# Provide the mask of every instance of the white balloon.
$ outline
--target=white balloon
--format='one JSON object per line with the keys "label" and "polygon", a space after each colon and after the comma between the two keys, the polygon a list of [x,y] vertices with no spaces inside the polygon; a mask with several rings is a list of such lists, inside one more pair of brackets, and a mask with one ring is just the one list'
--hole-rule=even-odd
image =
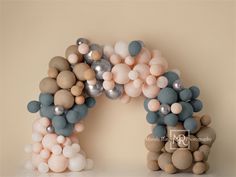
{"label": "white balloon", "polygon": [[128,44],[122,41],[117,41],[119,42],[116,42],[114,47],[115,51],[116,54],[120,55],[123,59],[129,55],[128,46]]}
{"label": "white balloon", "polygon": [[79,154],[77,154],[73,157],[69,159],[69,164],[68,166],[69,170],[74,171],[80,171],[84,169],[85,169],[86,164],[86,160],[84,156],[83,155],[78,153]]}

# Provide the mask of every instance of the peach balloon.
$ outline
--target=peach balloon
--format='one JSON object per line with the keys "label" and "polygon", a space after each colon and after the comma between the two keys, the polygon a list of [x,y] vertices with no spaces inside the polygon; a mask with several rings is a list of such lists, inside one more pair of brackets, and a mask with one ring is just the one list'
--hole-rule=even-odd
{"label": "peach balloon", "polygon": [[145,79],[146,79],[149,74],[150,76],[150,71],[148,70],[150,70],[148,65],[146,64],[138,64],[134,66],[133,70],[138,72],[139,73],[139,77],[143,80],[145,81]]}
{"label": "peach balloon", "polygon": [[34,143],[32,146],[32,151],[35,153],[39,153],[42,149],[43,147],[41,143]]}
{"label": "peach balloon", "polygon": [[40,157],[44,159],[48,159],[50,156],[50,151],[47,149],[42,149],[40,152]]}
{"label": "peach balloon", "polygon": [[152,75],[149,75],[146,79],[146,83],[149,85],[154,85],[156,82],[156,77]]}
{"label": "peach balloon", "polygon": [[47,134],[43,137],[42,142],[43,147],[49,149],[50,151],[52,147],[57,144],[57,135],[55,134]]}
{"label": "peach balloon", "polygon": [[75,127],[75,131],[78,132],[82,132],[84,129],[84,124],[80,123],[76,123],[74,129]]}
{"label": "peach balloon", "polygon": [[152,58],[162,57],[160,56],[162,55],[161,52],[159,50],[152,50],[152,53],[151,51]]}
{"label": "peach balloon", "polygon": [[130,101],[130,97],[128,95],[124,94],[120,97],[121,102],[124,103],[129,103]]}
{"label": "peach balloon", "polygon": [[62,144],[65,146],[71,145],[72,143],[70,139],[71,138],[66,137],[66,139],[64,143]]}
{"label": "peach balloon", "polygon": [[133,84],[135,88],[141,88],[143,83],[144,82],[140,79],[137,79],[133,81]]}
{"label": "peach balloon", "polygon": [[39,123],[46,128],[47,127],[49,126],[50,122],[51,121],[47,118],[45,117],[41,117],[43,118],[39,119]]}
{"label": "peach balloon", "polygon": [[46,159],[41,158],[40,154],[33,153],[32,156],[32,163],[34,167],[37,167],[40,163],[45,162],[46,162]]}
{"label": "peach balloon", "polygon": [[139,73],[137,71],[131,70],[128,74],[128,76],[130,80],[134,80],[138,78],[139,77]]}
{"label": "peach balloon", "polygon": [[158,64],[154,64],[152,65],[151,65],[150,69],[150,73],[155,76],[159,76],[163,74],[164,72],[164,67],[162,65]]}
{"label": "peach balloon", "polygon": [[68,165],[68,160],[65,156],[61,155],[54,155],[52,154],[48,161],[48,165],[51,171],[52,170],[54,172],[61,172],[65,171]]}
{"label": "peach balloon", "polygon": [[160,90],[160,88],[155,85],[150,85],[150,86],[146,84],[143,84],[142,89],[142,91],[145,97],[146,96],[148,98],[153,98],[157,96]]}
{"label": "peach balloon", "polygon": [[148,64],[151,58],[151,54],[149,50],[146,48],[142,48],[141,52],[135,57],[136,62],[142,64],[140,63],[147,64]]}
{"label": "peach balloon", "polygon": [[159,110],[160,106],[160,102],[156,99],[153,99],[149,101],[148,104],[148,108],[149,110],[154,112],[158,110]]}
{"label": "peach balloon", "polygon": [[78,46],[78,51],[82,54],[87,54],[89,51],[89,46],[87,44],[83,43]]}
{"label": "peach balloon", "polygon": [[75,134],[73,134],[69,137],[72,143],[79,143],[79,140],[77,134],[73,133]]}
{"label": "peach balloon", "polygon": [[115,82],[111,80],[109,81],[105,80],[103,83],[103,88],[106,90],[112,90],[115,86]]}
{"label": "peach balloon", "polygon": [[129,66],[127,64],[121,63],[120,64],[116,64],[112,69],[113,78],[116,83],[121,84],[125,84],[129,82],[129,79],[128,74],[131,70]]}
{"label": "peach balloon", "polygon": [[168,79],[164,76],[159,76],[161,77],[158,77],[157,81],[157,85],[159,88],[163,88],[167,87],[168,83]]}
{"label": "peach balloon", "polygon": [[127,95],[131,97],[136,97],[140,96],[142,92],[141,87],[137,88],[135,87],[133,83],[135,81],[130,81],[130,82],[124,85],[124,90]]}
{"label": "peach balloon", "polygon": [[104,72],[102,76],[104,80],[110,81],[111,79],[112,81],[112,73],[107,71],[108,72]]}
{"label": "peach balloon", "polygon": [[84,95],[83,97],[82,95],[80,96],[75,97],[75,103],[78,104],[83,104],[85,101]]}
{"label": "peach balloon", "polygon": [[135,59],[133,57],[129,56],[128,55],[125,59],[125,62],[126,64],[131,66],[134,65],[135,61]]}
{"label": "peach balloon", "polygon": [[113,65],[115,65],[121,63],[121,57],[119,55],[115,54],[113,54],[112,56],[111,54],[110,61]]}
{"label": "peach balloon", "polygon": [[111,57],[111,56],[114,52],[113,46],[109,45],[105,45],[103,48],[103,51],[104,55],[108,56],[106,57]]}
{"label": "peach balloon", "polygon": [[149,63],[149,65],[159,64],[163,66],[164,66],[164,70],[165,72],[168,68],[168,63],[165,58],[161,57],[155,57],[157,58],[152,58]]}

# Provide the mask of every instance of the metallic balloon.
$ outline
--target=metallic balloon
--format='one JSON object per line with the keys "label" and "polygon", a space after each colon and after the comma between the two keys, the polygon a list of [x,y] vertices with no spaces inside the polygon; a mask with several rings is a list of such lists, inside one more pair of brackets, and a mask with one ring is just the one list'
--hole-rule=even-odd
{"label": "metallic balloon", "polygon": [[111,64],[108,60],[102,59],[101,60],[95,61],[92,63],[91,68],[95,71],[96,75],[96,78],[99,79],[103,79],[103,77],[102,77],[104,72],[108,71],[112,71],[111,70],[112,65]]}
{"label": "metallic balloon", "polygon": [[86,63],[91,64],[92,64],[93,60],[94,61],[92,57],[93,56],[93,52],[95,51],[99,52],[102,57],[103,51],[103,50],[101,46],[97,44],[91,44],[90,46],[90,50],[86,55],[85,53],[84,58],[86,62]]}
{"label": "metallic balloon", "polygon": [[85,38],[79,38],[76,42],[77,45],[84,44],[82,43],[89,44],[89,40]]}
{"label": "metallic balloon", "polygon": [[48,133],[54,133],[54,130],[55,132],[53,125],[52,127],[51,125],[47,127],[46,130]]}
{"label": "metallic balloon", "polygon": [[120,97],[123,93],[124,90],[123,85],[119,84],[116,84],[114,88],[110,90],[106,90],[105,93],[106,96],[110,99],[116,99]]}
{"label": "metallic balloon", "polygon": [[172,83],[174,84],[172,85],[175,90],[179,91],[183,89],[184,88],[181,80],[176,80]]}
{"label": "metallic balloon", "polygon": [[163,104],[161,105],[160,106],[160,113],[164,115],[167,115],[170,111],[171,108],[170,107],[168,104]]}
{"label": "metallic balloon", "polygon": [[64,108],[61,106],[58,105],[54,106],[54,111],[55,115],[62,115],[64,112]]}
{"label": "metallic balloon", "polygon": [[102,81],[98,80],[97,81],[95,85],[89,85],[87,81],[85,84],[85,90],[88,95],[92,97],[96,97],[101,95],[103,91],[103,88]]}

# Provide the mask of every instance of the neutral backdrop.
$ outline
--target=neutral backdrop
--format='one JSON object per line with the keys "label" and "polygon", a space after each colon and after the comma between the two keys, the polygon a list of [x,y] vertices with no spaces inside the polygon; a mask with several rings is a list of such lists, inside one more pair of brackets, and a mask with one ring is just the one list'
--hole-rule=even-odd
{"label": "neutral backdrop", "polygon": [[[143,40],[148,47],[161,50],[168,61],[171,69],[177,68],[181,70],[181,74],[186,86],[197,85],[201,88],[201,98],[204,103],[203,113],[209,113],[212,117],[212,125],[217,133],[217,139],[211,151],[210,159],[211,169],[208,175],[213,176],[221,175],[228,176],[236,176],[234,168],[236,164],[235,146],[236,144],[235,131],[236,117],[235,111],[236,89],[235,16],[236,8],[234,1],[183,1],[121,0],[110,1],[106,0],[62,1],[6,0],[0,2],[0,28],[1,36],[0,76],[0,136],[1,140],[0,149],[0,176],[12,176],[20,171],[27,156],[23,151],[24,145],[31,142],[31,125],[36,116],[26,111],[27,101],[38,98],[39,91],[38,86],[40,80],[46,75],[49,61],[53,56],[64,55],[64,51],[67,46],[75,43],[76,39],[80,37],[87,37],[92,41],[100,44],[113,43],[117,40],[129,41],[135,39]],[[105,172],[111,169],[123,174],[127,173],[134,174],[138,171],[144,171],[138,174],[146,174],[146,150],[144,146],[144,139],[150,131],[145,119],[145,112],[143,108],[143,98],[134,99],[130,104],[125,105],[117,101],[111,101],[101,96],[97,101],[97,106],[89,112],[86,122],[86,129],[80,136],[81,143],[88,153]]]}

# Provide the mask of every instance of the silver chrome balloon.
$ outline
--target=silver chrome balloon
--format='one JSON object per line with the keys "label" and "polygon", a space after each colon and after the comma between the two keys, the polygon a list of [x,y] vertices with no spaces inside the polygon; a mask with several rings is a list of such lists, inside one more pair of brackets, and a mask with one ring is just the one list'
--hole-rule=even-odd
{"label": "silver chrome balloon", "polygon": [[85,86],[85,90],[88,95],[92,97],[96,97],[101,95],[103,91],[103,88],[102,81],[97,80],[96,84],[94,85],[89,85],[86,81]]}
{"label": "silver chrome balloon", "polygon": [[170,106],[167,104],[164,104],[160,105],[160,113],[164,115],[167,115],[170,111]]}
{"label": "silver chrome balloon", "polygon": [[76,45],[80,45],[84,43],[87,44],[89,44],[89,40],[85,38],[79,38],[76,43],[78,44]]}
{"label": "silver chrome balloon", "polygon": [[46,130],[48,133],[54,133],[54,130],[55,132],[53,125],[52,127],[51,125],[47,127]]}
{"label": "silver chrome balloon", "polygon": [[54,111],[55,115],[62,115],[64,112],[64,108],[61,106],[58,105],[54,106]]}
{"label": "silver chrome balloon", "polygon": [[95,61],[92,63],[91,68],[95,71],[96,75],[96,78],[99,79],[103,79],[102,75],[103,75],[104,72],[109,71],[110,71],[112,66],[111,65],[111,64],[108,60],[102,59],[101,60]]}
{"label": "silver chrome balloon", "polygon": [[174,84],[172,85],[175,90],[179,91],[183,89],[183,85],[181,80],[176,80],[172,83]]}
{"label": "silver chrome balloon", "polygon": [[106,96],[110,99],[116,99],[120,97],[123,93],[124,90],[123,85],[119,84],[116,84],[114,88],[110,90],[106,90],[105,93]]}
{"label": "silver chrome balloon", "polygon": [[97,44],[91,44],[90,46],[90,50],[86,55],[85,53],[84,58],[86,62],[86,63],[91,64],[92,64],[93,60],[94,61],[92,57],[93,52],[96,51],[100,53],[102,57],[103,51],[103,50],[101,46]]}

